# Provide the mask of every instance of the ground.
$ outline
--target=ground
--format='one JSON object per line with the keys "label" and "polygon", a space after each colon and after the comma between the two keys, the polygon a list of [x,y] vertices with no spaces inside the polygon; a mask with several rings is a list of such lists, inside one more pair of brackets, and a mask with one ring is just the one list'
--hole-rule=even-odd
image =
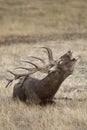
{"label": "ground", "polygon": [[[85,0],[81,1],[82,0],[56,0],[52,1],[52,0],[43,1],[39,0],[35,1],[35,0],[30,1],[26,0],[25,1],[21,0],[15,1],[7,0],[6,2],[3,0],[0,3],[0,18],[1,16],[0,23],[0,130],[42,130],[46,129],[47,130],[86,130],[87,128],[87,22],[86,18],[87,14],[87,5]],[[64,81],[59,90],[55,95],[56,99],[55,98],[56,104],[54,105],[48,105],[43,107],[36,105],[28,105],[23,103],[19,101],[15,102],[12,99],[12,93],[14,84],[5,89],[6,82],[7,83],[5,79],[10,76],[6,70],[8,69],[12,70],[16,67],[20,65],[26,65],[19,62],[22,59],[28,59],[28,56],[32,55],[41,57],[47,60],[47,57],[40,47],[46,46],[51,48],[53,52],[55,60],[58,58],[68,50],[72,50],[79,58],[77,63],[73,74]],[[35,75],[31,75],[42,79],[43,76],[40,72]],[[40,61],[39,63],[36,59],[34,62],[40,65]]]}

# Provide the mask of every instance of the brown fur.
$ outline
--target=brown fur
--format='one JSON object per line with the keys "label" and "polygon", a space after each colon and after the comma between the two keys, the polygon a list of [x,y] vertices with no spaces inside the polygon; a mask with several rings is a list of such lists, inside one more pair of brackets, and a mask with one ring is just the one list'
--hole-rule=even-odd
{"label": "brown fur", "polygon": [[64,80],[70,75],[71,75],[74,69],[74,67],[76,60],[75,58],[71,58],[72,53],[70,52],[71,53],[70,55],[68,51],[67,53],[63,55],[60,59],[62,59],[62,61],[56,61],[56,65],[53,65],[49,70],[49,72],[47,76],[41,80],[33,78],[29,76],[27,76],[22,85],[21,83],[23,79],[22,77],[19,82],[20,83],[18,83],[14,86],[13,93],[13,99],[19,98],[20,100],[26,102],[27,100],[30,104],[32,102],[38,104],[42,104],[53,103],[53,99],[56,92],[57,92],[61,85]]}

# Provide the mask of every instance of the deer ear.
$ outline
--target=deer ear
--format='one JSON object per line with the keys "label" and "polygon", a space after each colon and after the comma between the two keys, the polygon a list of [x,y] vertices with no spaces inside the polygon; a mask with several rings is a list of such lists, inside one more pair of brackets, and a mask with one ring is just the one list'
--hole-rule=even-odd
{"label": "deer ear", "polygon": [[49,68],[49,72],[55,72],[57,70],[57,66],[53,66],[50,70]]}
{"label": "deer ear", "polygon": [[57,61],[58,66],[59,65],[63,63],[64,62],[60,59],[61,60]]}

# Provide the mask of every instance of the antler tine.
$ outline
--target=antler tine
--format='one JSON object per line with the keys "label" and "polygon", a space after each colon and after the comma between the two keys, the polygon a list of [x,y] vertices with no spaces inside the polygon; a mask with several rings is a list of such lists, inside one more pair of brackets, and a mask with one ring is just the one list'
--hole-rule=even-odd
{"label": "antler tine", "polygon": [[48,53],[48,56],[49,62],[54,61],[53,58],[53,54],[51,49],[47,47],[40,47],[46,49]]}
{"label": "antler tine", "polygon": [[29,57],[40,60],[44,65],[45,63],[46,62],[42,59],[38,57],[33,56],[29,56]]}
{"label": "antler tine", "polygon": [[10,83],[12,83],[14,79],[6,79],[8,82],[6,86],[5,85],[6,89],[8,87]]}
{"label": "antler tine", "polygon": [[15,80],[23,76],[21,75],[23,74],[17,74],[9,70],[6,71],[10,73],[13,75],[14,75],[15,79],[14,77]]}
{"label": "antler tine", "polygon": [[6,79],[8,82],[6,86],[5,85],[6,89],[9,85],[9,84],[13,82],[13,79],[14,81],[17,77],[16,78],[17,75],[11,71],[9,70],[6,71],[8,72],[15,76],[15,78],[11,79],[6,78],[8,79]]}
{"label": "antler tine", "polygon": [[38,66],[33,63],[29,61],[23,60],[20,61],[23,62],[28,63],[32,65],[36,68],[38,68]]}
{"label": "antler tine", "polygon": [[35,68],[30,68],[22,67],[18,67],[14,69],[22,69],[30,71],[31,71]]}
{"label": "antler tine", "polygon": [[17,75],[13,72],[9,70],[6,71],[12,74],[12,75],[16,76]]}
{"label": "antler tine", "polygon": [[28,76],[38,71],[38,69],[36,69],[34,70],[29,73],[29,72],[21,74],[19,74],[13,73],[13,72],[8,70],[9,73],[13,74],[15,78],[14,77],[15,80],[21,78],[19,77]]}

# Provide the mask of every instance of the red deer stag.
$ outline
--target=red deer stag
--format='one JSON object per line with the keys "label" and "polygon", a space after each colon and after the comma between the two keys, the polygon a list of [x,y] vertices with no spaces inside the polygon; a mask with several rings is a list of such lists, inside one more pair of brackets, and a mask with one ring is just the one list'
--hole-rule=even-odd
{"label": "red deer stag", "polygon": [[[28,72],[20,74],[19,73],[15,73],[9,70],[7,71],[14,75],[14,78],[12,79],[8,79],[8,85],[7,83],[6,87],[14,80],[19,79],[19,82],[15,84],[13,91],[13,99],[19,98],[22,101],[31,103],[32,102],[36,104],[43,104],[52,103],[53,101],[54,96],[57,91],[62,83],[67,77],[73,73],[74,67],[77,60],[77,58],[73,57],[73,53],[70,51],[69,51],[59,58],[60,59],[54,60],[53,57],[52,50],[50,48],[44,47],[42,48],[46,49],[48,56],[48,60],[49,60],[48,64],[45,64],[45,61],[42,59],[37,57],[33,57],[31,58],[35,58],[39,60],[44,63],[43,67],[39,67],[35,64],[29,61],[22,61],[31,64],[35,67],[34,68],[30,68],[20,67],[16,69],[24,69],[28,71]],[[44,78],[40,80],[32,77],[29,75],[36,73],[38,71],[39,71],[43,73],[47,73],[47,76]]]}

